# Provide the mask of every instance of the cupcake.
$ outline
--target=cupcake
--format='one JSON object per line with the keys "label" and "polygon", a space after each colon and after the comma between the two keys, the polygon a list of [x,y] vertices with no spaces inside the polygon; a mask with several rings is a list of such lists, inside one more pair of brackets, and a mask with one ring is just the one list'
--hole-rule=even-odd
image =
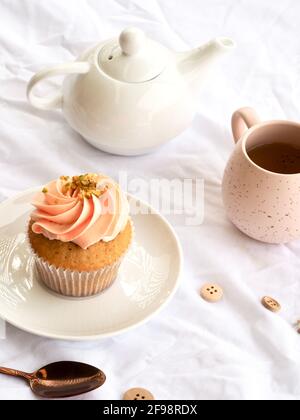
{"label": "cupcake", "polygon": [[132,242],[133,230],[129,214],[129,205],[126,197],[116,182],[106,176],[98,174],[87,174],[73,177],[63,176],[45,186],[42,191],[34,197],[32,204],[35,208],[31,215],[28,231],[29,242],[36,258],[36,265],[41,280],[45,283],[47,287],[62,295],[77,297],[91,296],[99,293],[110,287],[117,277],[121,263]]}

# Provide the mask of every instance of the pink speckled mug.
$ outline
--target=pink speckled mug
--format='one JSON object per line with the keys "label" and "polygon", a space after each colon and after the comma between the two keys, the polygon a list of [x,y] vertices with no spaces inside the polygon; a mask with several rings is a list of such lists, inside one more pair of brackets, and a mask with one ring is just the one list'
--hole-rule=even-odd
{"label": "pink speckled mug", "polygon": [[237,144],[226,168],[223,180],[223,201],[229,218],[237,228],[249,236],[259,241],[275,244],[286,243],[300,238],[300,173],[292,174],[281,174],[268,171],[255,164],[250,158],[247,151],[261,144],[267,144],[276,142],[281,143],[288,142],[292,145],[300,145],[300,124],[294,122],[280,121],[273,121],[261,123],[255,111],[250,108],[242,108],[234,113],[232,120],[232,126],[234,138]]}

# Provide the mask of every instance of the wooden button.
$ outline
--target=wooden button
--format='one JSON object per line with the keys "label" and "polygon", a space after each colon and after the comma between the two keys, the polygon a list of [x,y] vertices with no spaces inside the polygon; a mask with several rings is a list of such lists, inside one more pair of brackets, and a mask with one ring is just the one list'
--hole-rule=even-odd
{"label": "wooden button", "polygon": [[132,388],[125,393],[123,397],[123,400],[145,400],[143,401],[149,400],[153,400],[155,399],[151,392],[143,388]]}
{"label": "wooden button", "polygon": [[211,303],[214,303],[220,301],[223,297],[223,292],[222,288],[218,285],[217,284],[213,284],[207,283],[209,284],[205,284],[201,289],[200,293],[202,298],[207,301]]}
{"label": "wooden button", "polygon": [[265,296],[267,297],[263,297],[262,302],[263,306],[270,311],[275,313],[280,311],[281,310],[281,306],[275,299]]}

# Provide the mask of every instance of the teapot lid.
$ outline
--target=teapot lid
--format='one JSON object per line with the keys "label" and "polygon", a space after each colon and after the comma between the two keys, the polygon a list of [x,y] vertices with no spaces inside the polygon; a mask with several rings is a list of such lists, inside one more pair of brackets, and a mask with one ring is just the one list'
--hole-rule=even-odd
{"label": "teapot lid", "polygon": [[126,28],[121,34],[119,38],[119,42],[115,41],[110,42],[104,46],[100,52],[98,59],[100,68],[109,76],[120,81],[131,83],[139,83],[151,80],[160,75],[166,66],[169,57],[169,53],[168,49],[146,37],[145,33],[141,30],[136,28]]}

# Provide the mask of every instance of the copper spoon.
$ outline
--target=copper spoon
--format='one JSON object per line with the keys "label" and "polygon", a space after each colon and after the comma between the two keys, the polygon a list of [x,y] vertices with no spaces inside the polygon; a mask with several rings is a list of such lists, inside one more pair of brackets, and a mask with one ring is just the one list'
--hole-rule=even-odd
{"label": "copper spoon", "polygon": [[8,375],[22,378],[27,380],[33,392],[37,395],[44,398],[64,398],[79,395],[96,389],[102,386],[106,379],[105,374],[100,370],[92,366],[86,364],[75,362],[59,362],[48,365],[31,374],[11,369],[0,367],[0,373]]}

